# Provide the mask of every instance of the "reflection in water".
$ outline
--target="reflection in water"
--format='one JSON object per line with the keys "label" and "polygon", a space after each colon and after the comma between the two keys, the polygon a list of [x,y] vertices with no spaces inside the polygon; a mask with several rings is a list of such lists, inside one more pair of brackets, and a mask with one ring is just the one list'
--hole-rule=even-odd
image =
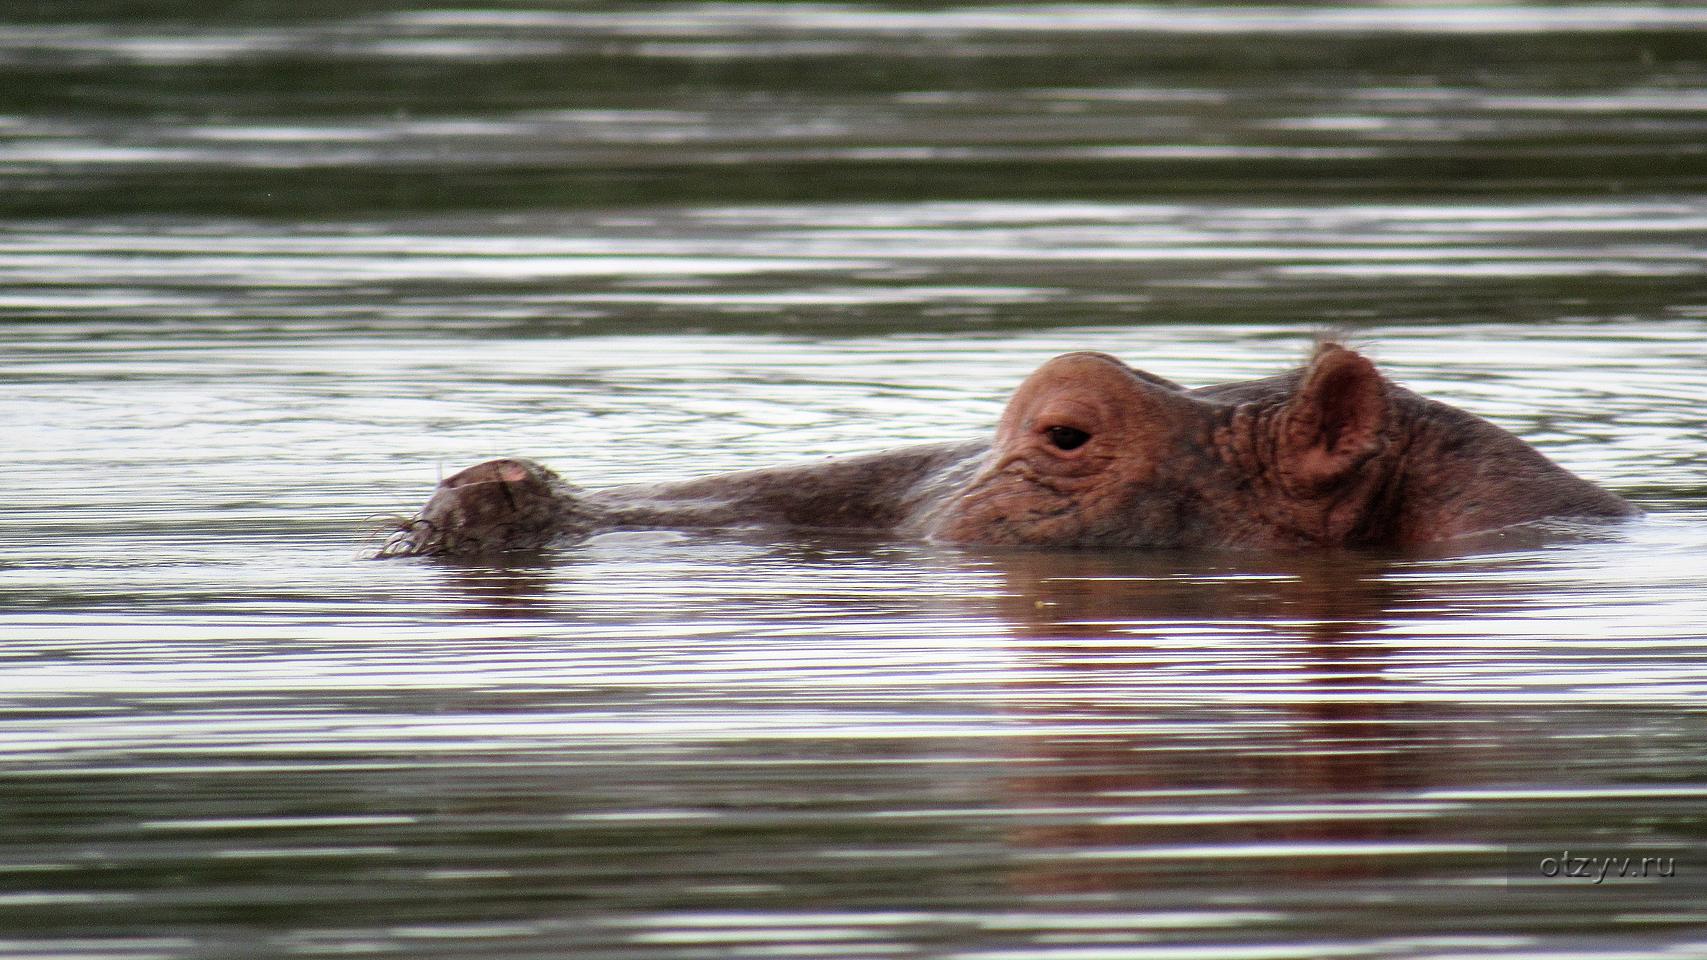
{"label": "reflection in water", "polygon": [[[1509,575],[1522,568],[1522,554],[1436,552],[1437,557],[1346,552],[1299,556],[1054,554],[1024,551],[994,558],[1004,586],[997,600],[1025,653],[1008,708],[1048,732],[1015,739],[1002,789],[1012,824],[1004,839],[1017,858],[1009,882],[1031,895],[1090,897],[1133,896],[1150,905],[1180,901],[1179,889],[1216,885],[1226,904],[1243,888],[1333,889],[1349,901],[1385,900],[1394,879],[1418,871],[1474,887],[1504,881],[1526,861],[1512,850],[1544,848],[1507,809],[1468,806],[1448,785],[1491,780],[1487,797],[1503,796],[1502,786],[1549,739],[1608,735],[1604,716],[1577,718],[1557,709],[1489,735],[1498,712],[1473,711],[1430,694],[1428,681],[1394,670],[1393,638],[1410,628],[1405,611],[1423,610],[1427,619],[1483,621],[1520,605],[1472,586],[1477,572]],[[1641,810],[1595,817],[1591,842],[1637,851],[1690,849],[1694,830],[1661,810],[1677,809],[1663,789],[1636,792]],[[1470,577],[1446,583],[1413,575],[1441,562]],[[1702,891],[1667,890],[1661,898],[1675,909]],[[1619,902],[1655,909],[1652,888]],[[1502,889],[1511,909],[1528,894]]]}
{"label": "reflection in water", "polygon": [[481,619],[526,618],[537,616],[548,606],[547,595],[551,588],[550,568],[541,565],[539,557],[523,556],[502,558],[488,565],[453,568],[450,578],[458,592],[468,597],[472,602],[467,615]]}
{"label": "reflection in water", "polygon": [[[1443,751],[1414,743],[1414,712],[1373,693],[1384,687],[1380,649],[1361,643],[1383,627],[1399,585],[1385,577],[1394,559],[1350,551],[1296,556],[1019,554],[1003,558],[1004,609],[1037,672],[1014,696],[1020,710],[1103,730],[1088,737],[1025,740],[1011,803],[1032,809],[1098,810],[1100,814],[1015,832],[1009,842],[1034,854],[1014,880],[1033,892],[1166,890],[1185,866],[1239,883],[1347,882],[1389,873],[1391,856],[1463,854],[1463,844],[1440,843],[1417,826],[1431,805],[1385,797],[1425,790]],[[1206,716],[1186,730],[1178,713],[1157,707],[1159,690],[1133,689],[1132,672],[1179,669],[1182,646],[1213,675],[1198,680],[1239,699],[1251,686],[1270,686],[1260,671],[1287,671],[1291,696],[1257,723]],[[1248,735],[1262,726],[1286,728],[1285,740],[1229,763],[1180,762],[1178,755],[1225,753],[1225,738]],[[1238,652],[1262,648],[1267,663],[1243,666]],[[1144,813],[1122,806],[1143,797]]]}

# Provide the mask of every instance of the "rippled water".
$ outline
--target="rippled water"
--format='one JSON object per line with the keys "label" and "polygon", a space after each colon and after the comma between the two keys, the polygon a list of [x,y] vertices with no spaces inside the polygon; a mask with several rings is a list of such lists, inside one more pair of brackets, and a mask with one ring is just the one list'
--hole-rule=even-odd
{"label": "rippled water", "polygon": [[[1369,7],[314,3],[201,8],[98,3],[10,12],[0,40],[0,404],[11,481],[0,519],[0,957],[943,957],[1016,960],[1707,956],[1707,350],[1707,15],[1695,6]],[[501,453],[533,456],[594,487],[980,435],[1024,373],[1058,351],[1099,348],[1189,385],[1266,375],[1299,361],[1322,328],[1344,329],[1402,383],[1488,416],[1651,511],[1639,522],[1425,551],[1259,555],[961,551],[878,537],[753,532],[612,534],[511,567],[362,559],[373,519],[417,507],[441,474]],[[1574,855],[1675,857],[1674,875],[1639,882],[1546,877],[1543,862]]]}

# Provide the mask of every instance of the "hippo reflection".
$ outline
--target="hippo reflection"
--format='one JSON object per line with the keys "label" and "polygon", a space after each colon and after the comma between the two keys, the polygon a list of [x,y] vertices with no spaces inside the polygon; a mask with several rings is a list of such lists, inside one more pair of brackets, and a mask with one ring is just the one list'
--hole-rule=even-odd
{"label": "hippo reflection", "polygon": [[1005,409],[993,440],[950,443],[667,483],[586,492],[527,459],[502,459],[479,464],[444,480],[419,515],[399,525],[380,555],[474,554],[539,547],[617,529],[753,526],[886,531],[945,543],[1069,547],[1222,547],[1268,549],[1426,543],[1545,518],[1619,518],[1639,512],[1624,500],[1564,470],[1514,435],[1472,414],[1415,394],[1385,379],[1368,359],[1340,344],[1323,343],[1303,368],[1265,379],[1189,389],[1100,353],[1071,353],[1050,360],[1020,385]]}

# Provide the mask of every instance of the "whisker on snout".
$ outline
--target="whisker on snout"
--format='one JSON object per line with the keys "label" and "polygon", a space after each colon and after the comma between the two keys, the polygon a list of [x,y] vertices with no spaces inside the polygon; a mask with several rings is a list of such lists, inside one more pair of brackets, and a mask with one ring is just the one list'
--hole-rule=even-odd
{"label": "whisker on snout", "polygon": [[385,559],[430,555],[440,551],[440,538],[432,523],[419,514],[411,516],[399,514],[372,515],[362,523],[363,559]]}

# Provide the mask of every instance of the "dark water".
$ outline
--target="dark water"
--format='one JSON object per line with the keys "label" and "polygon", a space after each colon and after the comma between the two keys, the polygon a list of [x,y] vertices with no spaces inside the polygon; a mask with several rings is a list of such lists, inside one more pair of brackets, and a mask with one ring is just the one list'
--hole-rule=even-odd
{"label": "dark water", "polygon": [[[1707,12],[1695,5],[1418,6],[225,3],[85,2],[0,9],[0,419],[9,481],[0,519],[0,957],[119,959],[301,956],[1068,960],[1707,957]],[[1268,374],[1296,362],[1323,327],[1345,328],[1402,383],[1484,414],[1651,511],[1643,521],[1408,554],[986,553],[859,536],[618,533],[509,567],[362,560],[369,520],[416,507],[440,474],[497,454],[530,454],[595,487],[980,434],[1024,373],[1055,352],[1097,348],[1191,385]],[[1646,881],[1546,876],[1568,856],[1655,858]]]}

